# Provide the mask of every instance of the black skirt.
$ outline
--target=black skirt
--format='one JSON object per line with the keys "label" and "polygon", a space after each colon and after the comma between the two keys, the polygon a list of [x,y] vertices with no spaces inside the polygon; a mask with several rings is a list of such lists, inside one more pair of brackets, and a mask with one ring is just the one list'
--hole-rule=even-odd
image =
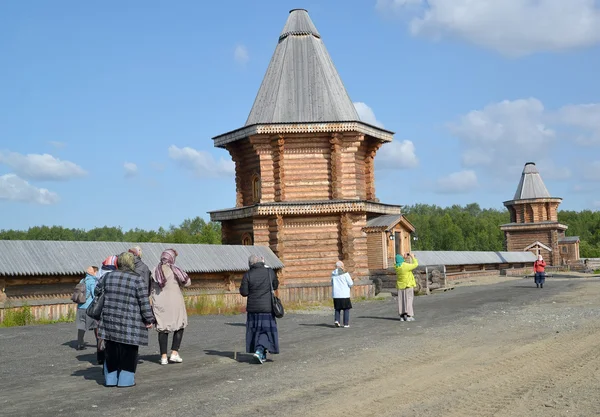
{"label": "black skirt", "polygon": [[334,303],[334,309],[337,310],[345,310],[350,309],[352,308],[352,304],[350,298],[335,298],[333,299]]}

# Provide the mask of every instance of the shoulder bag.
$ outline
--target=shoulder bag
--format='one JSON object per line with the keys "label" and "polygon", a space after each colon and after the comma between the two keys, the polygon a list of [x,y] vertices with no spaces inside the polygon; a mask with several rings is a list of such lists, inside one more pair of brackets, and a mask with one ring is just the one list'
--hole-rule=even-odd
{"label": "shoulder bag", "polygon": [[81,281],[75,286],[74,291],[71,297],[71,299],[74,303],[81,304],[85,303],[87,298],[86,290],[86,286],[85,279]]}
{"label": "shoulder bag", "polygon": [[104,303],[105,295],[105,291],[103,283],[101,285],[99,282],[94,291],[95,297],[87,308],[85,313],[90,317],[95,320],[100,320]]}
{"label": "shoulder bag", "polygon": [[273,288],[272,279],[272,275],[270,274],[275,273],[271,270],[269,270],[269,280],[271,288],[272,301],[271,302],[273,315],[277,318],[282,318],[284,315],[284,308],[281,301],[275,294]]}

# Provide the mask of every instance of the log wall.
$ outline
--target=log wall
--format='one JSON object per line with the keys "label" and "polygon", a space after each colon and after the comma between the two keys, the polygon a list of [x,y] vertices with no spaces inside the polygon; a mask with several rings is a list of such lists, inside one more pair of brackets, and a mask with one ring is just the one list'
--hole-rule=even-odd
{"label": "log wall", "polygon": [[388,258],[385,250],[387,242],[386,241],[386,234],[382,232],[371,232],[367,234],[367,248],[368,268],[371,270],[382,270],[388,268]]}
{"label": "log wall", "polygon": [[542,230],[540,231],[511,231],[506,233],[506,251],[521,251],[528,246],[537,241],[538,241],[551,248],[553,252],[550,252],[542,248],[539,252],[548,263],[549,260],[551,265],[560,265],[560,257],[558,243],[558,230]]}
{"label": "log wall", "polygon": [[241,219],[231,220],[221,222],[222,230],[222,244],[233,244],[237,245],[242,244],[242,239],[244,235],[248,234],[253,235],[253,220],[250,218]]}

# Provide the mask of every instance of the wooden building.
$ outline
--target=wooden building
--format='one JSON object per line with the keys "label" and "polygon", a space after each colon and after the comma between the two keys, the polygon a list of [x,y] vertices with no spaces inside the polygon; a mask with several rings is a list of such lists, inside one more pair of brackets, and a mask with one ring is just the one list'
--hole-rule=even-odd
{"label": "wooden building", "polygon": [[[337,260],[342,260],[354,278],[368,278],[371,265],[385,264],[390,254],[385,234],[393,230],[403,234],[403,251],[410,251],[410,232],[414,229],[405,222],[388,230],[373,230],[367,224],[379,216],[390,215],[400,219],[401,206],[381,204],[375,196],[374,159],[379,147],[393,140],[393,133],[361,121],[317,30],[306,11],[297,9],[291,11],[277,44],[275,51],[244,127],[213,138],[215,147],[227,149],[235,164],[236,204],[234,208],[210,212],[211,220],[221,222],[223,244],[268,245],[286,266],[279,273],[284,284],[319,282],[328,281]],[[378,259],[368,258],[372,252]]]}
{"label": "wooden building", "polygon": [[505,247],[507,251],[531,251],[537,255],[541,254],[549,265],[557,266],[565,263],[570,259],[579,260],[579,237],[564,237],[568,226],[558,222],[558,207],[563,199],[550,196],[537,168],[532,161],[525,164],[517,190],[513,199],[504,203],[510,214],[510,223],[500,226],[505,235]]}

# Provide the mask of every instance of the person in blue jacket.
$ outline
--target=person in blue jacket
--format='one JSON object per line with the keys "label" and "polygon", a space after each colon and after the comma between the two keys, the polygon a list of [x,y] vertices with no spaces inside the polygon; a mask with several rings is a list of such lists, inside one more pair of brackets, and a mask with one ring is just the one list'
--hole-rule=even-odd
{"label": "person in blue jacket", "polygon": [[86,271],[86,276],[79,283],[85,283],[86,291],[86,299],[84,303],[78,304],[76,318],[76,323],[78,332],[77,337],[77,350],[81,350],[85,349],[84,335],[87,330],[93,330],[97,328],[97,322],[86,314],[86,309],[91,303],[94,297],[94,291],[97,281],[96,275],[98,271],[98,268],[93,266],[89,266]]}

